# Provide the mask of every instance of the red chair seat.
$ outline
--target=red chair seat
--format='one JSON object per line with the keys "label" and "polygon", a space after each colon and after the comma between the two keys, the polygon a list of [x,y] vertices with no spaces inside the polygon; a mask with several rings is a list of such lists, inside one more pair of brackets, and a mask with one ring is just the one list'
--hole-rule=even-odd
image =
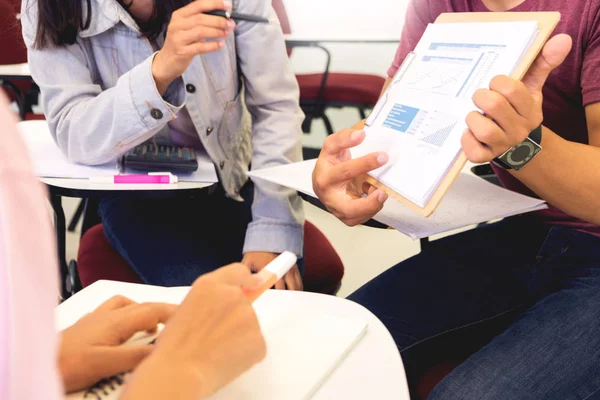
{"label": "red chair seat", "polygon": [[[385,78],[376,75],[344,73],[330,73],[328,76],[325,93],[325,101],[332,103],[345,103],[375,105],[379,97],[382,88],[385,82]],[[296,75],[300,89],[300,97],[301,101],[316,101],[322,81],[323,74],[316,73],[314,74],[302,74]]]}
{"label": "red chair seat", "polygon": [[[112,247],[105,236],[102,225],[100,224],[89,229],[81,239],[78,253],[77,268],[83,288],[98,280],[104,279],[135,283],[141,283],[141,279]],[[306,222],[305,227],[305,274],[304,278],[305,290],[319,293],[334,294],[340,286],[344,271],[343,263],[327,239],[313,224]]]}

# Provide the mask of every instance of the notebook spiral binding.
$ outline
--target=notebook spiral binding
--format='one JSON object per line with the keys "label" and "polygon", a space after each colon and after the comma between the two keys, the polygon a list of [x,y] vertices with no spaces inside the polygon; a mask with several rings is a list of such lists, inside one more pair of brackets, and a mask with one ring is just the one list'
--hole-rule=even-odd
{"label": "notebook spiral binding", "polygon": [[83,396],[84,399],[102,400],[103,398],[107,398],[111,393],[113,391],[124,384],[125,380],[125,373],[121,373],[105,379],[99,381],[93,386],[86,390]]}

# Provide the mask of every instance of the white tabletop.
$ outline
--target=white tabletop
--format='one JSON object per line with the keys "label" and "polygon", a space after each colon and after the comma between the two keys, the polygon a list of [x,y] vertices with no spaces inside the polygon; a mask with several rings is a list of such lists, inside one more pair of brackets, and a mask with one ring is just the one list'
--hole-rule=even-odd
{"label": "white tabletop", "polygon": [[27,77],[31,76],[29,66],[26,62],[21,64],[0,65],[0,76],[20,76]]}
{"label": "white tabletop", "polygon": [[[262,296],[261,301],[277,302],[277,309],[281,306],[292,310],[300,305],[305,309],[314,309],[337,317],[365,321],[368,325],[367,333],[350,352],[344,360],[314,395],[313,400],[346,399],[409,400],[409,393],[402,361],[396,346],[390,334],[385,327],[373,314],[363,307],[350,301],[332,296],[303,292],[270,290]],[[151,286],[108,281],[99,281],[66,301],[57,308],[57,329],[64,329],[107,299],[118,294],[123,295],[139,302],[156,301],[180,302],[188,291],[181,291],[169,299],[158,293],[165,288],[155,288]]]}
{"label": "white tabletop", "polygon": [[97,166],[88,166],[71,163],[58,148],[52,138],[46,121],[23,121],[16,124],[29,151],[36,173],[44,183],[57,187],[76,190],[111,191],[126,191],[147,190],[164,191],[198,189],[210,186],[218,181],[214,168],[208,156],[199,159],[199,170],[189,176],[180,175],[180,182],[173,184],[105,184],[91,183],[88,177],[109,176],[119,174],[116,163]]}
{"label": "white tabletop", "polygon": [[214,183],[198,182],[180,182],[172,184],[99,184],[91,183],[88,179],[66,178],[40,178],[41,181],[46,184],[52,186],[75,190],[113,191],[117,190],[126,191],[154,190],[158,191],[163,190],[177,190],[200,189],[210,186]]}

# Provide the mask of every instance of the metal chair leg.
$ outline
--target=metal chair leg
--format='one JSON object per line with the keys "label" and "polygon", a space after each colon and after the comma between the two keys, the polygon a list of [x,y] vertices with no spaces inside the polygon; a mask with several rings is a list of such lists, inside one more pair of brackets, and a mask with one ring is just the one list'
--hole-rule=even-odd
{"label": "metal chair leg", "polygon": [[332,126],[331,122],[325,112],[323,112],[323,114],[321,116],[323,119],[328,135],[330,135],[334,133],[334,130]]}
{"label": "metal chair leg", "polygon": [[60,291],[61,299],[65,300],[70,297],[71,293],[67,288],[67,283],[69,276],[69,271],[66,259],[66,239],[65,218],[64,211],[62,207],[62,201],[61,196],[52,194],[49,198],[55,214],[55,226],[57,241],[57,248],[59,265]]}
{"label": "metal chair leg", "polygon": [[366,119],[366,114],[365,110],[361,107],[358,108],[358,109],[361,119]]}
{"label": "metal chair leg", "polygon": [[77,225],[83,214],[85,209],[86,204],[84,199],[80,200],[80,201],[78,206],[69,223],[67,230],[70,232],[74,232],[76,229]]}

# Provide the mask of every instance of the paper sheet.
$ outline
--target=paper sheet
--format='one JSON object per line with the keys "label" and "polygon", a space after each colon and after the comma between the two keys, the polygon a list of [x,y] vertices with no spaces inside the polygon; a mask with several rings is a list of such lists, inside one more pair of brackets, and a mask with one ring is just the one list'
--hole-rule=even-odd
{"label": "paper sheet", "polygon": [[[382,211],[373,218],[415,239],[426,237],[455,229],[496,219],[542,209],[547,207],[544,201],[519,194],[497,186],[473,175],[465,173],[461,173],[444,198],[438,208],[432,216],[426,218],[416,213],[393,198],[388,199]],[[262,179],[297,190],[310,196],[316,197],[312,187],[312,174],[316,160],[309,160],[289,165],[254,171],[249,174],[254,179]]]}

